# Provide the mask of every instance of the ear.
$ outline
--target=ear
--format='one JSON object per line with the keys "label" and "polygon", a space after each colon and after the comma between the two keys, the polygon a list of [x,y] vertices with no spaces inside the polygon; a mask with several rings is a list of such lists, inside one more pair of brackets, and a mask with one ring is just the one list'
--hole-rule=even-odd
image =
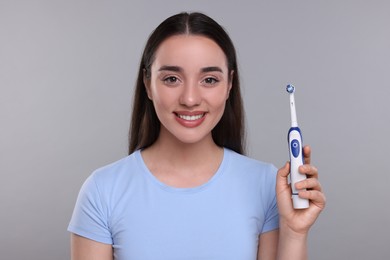
{"label": "ear", "polygon": [[146,91],[149,99],[152,100],[152,97],[150,87],[150,75],[146,74],[148,73],[146,69],[143,69],[143,81],[145,88]]}

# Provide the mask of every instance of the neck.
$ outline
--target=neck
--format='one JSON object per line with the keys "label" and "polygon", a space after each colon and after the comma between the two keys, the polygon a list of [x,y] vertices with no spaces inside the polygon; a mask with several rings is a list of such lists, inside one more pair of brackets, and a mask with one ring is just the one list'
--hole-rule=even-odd
{"label": "neck", "polygon": [[158,156],[162,160],[177,164],[181,163],[188,166],[194,164],[202,162],[207,161],[206,158],[216,158],[212,155],[220,154],[223,149],[215,144],[210,133],[210,135],[206,137],[198,142],[194,143],[184,143],[179,140],[175,138],[165,137],[160,136],[156,142],[146,150],[150,150],[150,154],[154,154]]}
{"label": "neck", "polygon": [[214,143],[210,133],[210,135],[195,143],[184,143],[174,138],[173,139],[167,138],[169,137],[160,138],[151,146],[142,151],[142,155],[145,162],[150,171],[161,181],[171,186],[178,187],[193,187],[198,186],[206,182],[214,175],[223,159],[223,149]]}

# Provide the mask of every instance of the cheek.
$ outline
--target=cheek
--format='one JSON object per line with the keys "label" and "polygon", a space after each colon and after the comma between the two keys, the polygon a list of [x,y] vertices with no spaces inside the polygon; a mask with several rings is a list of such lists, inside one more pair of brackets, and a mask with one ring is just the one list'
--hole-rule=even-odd
{"label": "cheek", "polygon": [[212,103],[215,108],[216,109],[220,109],[225,107],[226,101],[228,97],[227,93],[225,91],[224,93],[218,92],[219,93],[214,93],[208,97],[209,99]]}
{"label": "cheek", "polygon": [[173,94],[172,91],[164,91],[164,89],[167,90],[167,89],[156,86],[157,87],[155,87],[151,89],[151,93],[152,101],[156,109],[160,108],[161,109],[170,107],[174,102],[175,100],[174,92]]}

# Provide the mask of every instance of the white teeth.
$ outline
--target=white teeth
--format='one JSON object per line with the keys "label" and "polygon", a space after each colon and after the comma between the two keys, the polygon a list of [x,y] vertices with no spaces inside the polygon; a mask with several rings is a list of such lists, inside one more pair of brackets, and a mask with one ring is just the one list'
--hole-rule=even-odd
{"label": "white teeth", "polygon": [[177,115],[182,119],[186,120],[191,121],[197,120],[203,117],[204,115],[205,114],[193,115],[179,115],[181,114]]}

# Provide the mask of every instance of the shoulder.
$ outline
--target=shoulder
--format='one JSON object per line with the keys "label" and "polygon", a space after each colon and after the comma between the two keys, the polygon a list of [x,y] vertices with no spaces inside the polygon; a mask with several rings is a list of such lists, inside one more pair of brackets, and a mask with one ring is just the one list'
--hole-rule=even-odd
{"label": "shoulder", "polygon": [[226,179],[230,181],[231,184],[237,185],[241,185],[247,189],[251,189],[255,191],[260,191],[266,193],[271,192],[274,188],[276,184],[276,180],[277,168],[273,164],[257,160],[244,155],[242,155],[230,150],[225,150],[227,154],[226,153],[227,161],[225,167],[224,167],[227,178]]}
{"label": "shoulder", "polygon": [[225,149],[229,157],[229,167],[235,169],[240,172],[245,172],[251,174],[258,174],[275,175],[277,171],[277,169],[273,164],[254,159],[245,155],[240,154],[228,149]]}
{"label": "shoulder", "polygon": [[109,164],[101,167],[97,169],[91,174],[91,178],[95,179],[97,181],[112,181],[116,179],[131,176],[132,172],[135,172],[138,166],[138,151],[137,151],[132,154]]}
{"label": "shoulder", "polygon": [[94,171],[87,179],[84,184],[84,186],[88,186],[91,188],[93,187],[99,193],[103,194],[107,193],[110,194],[114,191],[120,192],[120,191],[125,189],[132,183],[133,183],[143,175],[139,173],[141,173],[143,169],[139,161],[138,154],[138,150],[132,154],[119,160],[99,168]]}

